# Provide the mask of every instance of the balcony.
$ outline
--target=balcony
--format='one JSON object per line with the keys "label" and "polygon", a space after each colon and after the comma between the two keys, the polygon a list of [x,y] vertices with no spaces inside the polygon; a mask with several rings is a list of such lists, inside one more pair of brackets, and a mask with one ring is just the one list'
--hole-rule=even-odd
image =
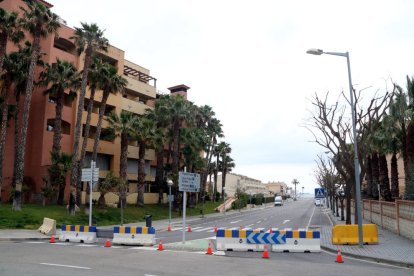
{"label": "balcony", "polygon": [[[129,145],[128,148],[128,158],[135,158],[135,160],[138,156],[138,152],[139,148],[138,147]],[[155,151],[152,149],[146,149],[145,156],[144,158],[147,160],[154,160],[155,158]]]}
{"label": "balcony", "polygon": [[134,91],[147,96],[151,98],[155,98],[156,96],[156,88],[144,82],[137,79],[136,77],[128,75],[124,75],[124,76],[128,82],[127,89],[130,90]]}
{"label": "balcony", "polygon": [[146,109],[151,108],[151,107],[147,105],[140,102],[139,102],[125,98],[122,98],[122,106],[121,104],[122,110],[138,114],[144,114],[146,110]]}

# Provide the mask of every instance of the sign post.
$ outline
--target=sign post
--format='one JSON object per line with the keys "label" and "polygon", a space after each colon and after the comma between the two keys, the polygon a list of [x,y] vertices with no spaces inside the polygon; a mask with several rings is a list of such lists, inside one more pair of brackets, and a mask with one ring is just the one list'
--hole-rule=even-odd
{"label": "sign post", "polygon": [[187,192],[199,192],[200,188],[200,174],[183,172],[179,172],[179,191],[183,191],[183,218],[182,239],[182,243],[185,243],[185,228],[186,214],[186,210]]}
{"label": "sign post", "polygon": [[94,168],[96,167],[96,163],[95,161],[91,161],[91,168],[88,168],[82,169],[81,177],[81,181],[85,181],[89,182],[90,191],[89,210],[89,226],[92,226],[92,190],[99,178],[99,168]]}

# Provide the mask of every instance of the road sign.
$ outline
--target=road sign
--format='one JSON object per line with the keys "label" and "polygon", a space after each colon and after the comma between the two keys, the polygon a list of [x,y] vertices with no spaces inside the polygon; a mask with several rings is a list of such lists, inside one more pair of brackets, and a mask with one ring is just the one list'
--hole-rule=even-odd
{"label": "road sign", "polygon": [[323,188],[315,188],[315,198],[325,198],[325,189]]}
{"label": "road sign", "polygon": [[[82,169],[81,180],[82,181],[89,181],[91,180],[92,172],[91,168],[84,168],[86,169]],[[93,181],[96,182],[99,180],[99,168],[94,168],[93,177]]]}
{"label": "road sign", "polygon": [[254,233],[256,232],[250,233],[247,237],[247,243],[250,244],[285,244],[286,242],[286,235],[283,233],[278,232],[280,231],[276,231],[272,233]]}
{"label": "road sign", "polygon": [[199,192],[200,188],[200,174],[183,172],[179,172],[179,191],[186,192]]}

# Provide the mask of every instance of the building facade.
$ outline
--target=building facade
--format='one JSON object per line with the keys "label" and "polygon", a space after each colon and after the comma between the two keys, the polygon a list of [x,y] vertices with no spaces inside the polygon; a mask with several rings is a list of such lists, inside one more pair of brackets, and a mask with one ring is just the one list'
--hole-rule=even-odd
{"label": "building facade", "polygon": [[286,183],[282,182],[269,182],[265,184],[265,185],[270,192],[274,195],[276,196],[277,195],[285,197],[288,193],[288,187]]}
{"label": "building facade", "polygon": [[[55,102],[53,96],[44,94],[45,87],[36,86],[33,92],[26,148],[25,160],[24,183],[26,191],[23,201],[35,201],[41,193],[48,176],[48,168],[51,164],[50,152],[52,147],[53,129],[55,117]],[[118,69],[118,74],[123,76],[129,82],[124,93],[110,94],[106,105],[105,114],[115,111],[119,115],[123,110],[138,114],[143,114],[147,108],[153,108],[157,95],[156,78],[152,77],[149,70],[131,61],[125,59],[125,52],[111,44],[106,52],[100,52],[96,55],[104,62],[111,64]],[[57,35],[50,35],[41,41],[41,51],[46,54],[42,57],[44,62],[51,64],[55,63],[57,58],[71,62],[78,70],[82,70],[84,55],[78,56],[76,46],[71,38],[74,34],[74,29],[67,27],[62,19]],[[100,170],[100,179],[104,178],[109,171],[113,171],[116,176],[119,172],[120,162],[120,138],[108,135],[108,123],[104,120],[98,150],[97,166]],[[62,131],[61,148],[62,152],[72,153],[73,147],[78,96],[74,101],[70,101],[66,91],[62,119]],[[12,119],[7,130],[5,159],[3,166],[2,202],[8,200],[12,191],[11,183],[13,174],[15,129],[14,119]],[[134,193],[137,189],[138,148],[136,142],[130,141],[128,148],[128,170],[129,192]],[[82,137],[87,140],[86,165],[90,161],[98,118],[100,103],[102,99],[102,91],[96,91],[94,98],[90,132],[88,137]],[[147,149],[145,156],[146,181],[150,182],[155,180],[155,168],[151,165],[155,164],[155,152],[151,149]],[[8,11],[20,11],[20,6],[25,6],[25,1],[5,0],[0,3],[0,7]],[[84,108],[82,118],[83,130],[85,125],[87,113],[87,107],[90,101],[90,91],[88,87],[85,97]],[[65,198],[67,201],[69,194],[69,175],[66,182]],[[18,49],[15,45],[8,43],[7,52]],[[38,1],[50,8],[53,6],[45,1]],[[178,87],[174,87],[176,93],[184,91]],[[146,192],[150,191],[150,186],[146,185]],[[38,67],[37,77],[41,73]],[[32,40],[28,35],[27,40]],[[24,102],[21,97],[20,103]]]}
{"label": "building facade", "polygon": [[[235,196],[236,192],[238,189],[243,192],[251,195],[262,194],[267,196],[270,194],[269,191],[263,183],[259,180],[254,179],[249,177],[233,173],[227,173],[225,183],[225,193],[227,197],[231,197]],[[217,191],[220,192],[222,191],[222,176],[218,174],[217,181]]]}

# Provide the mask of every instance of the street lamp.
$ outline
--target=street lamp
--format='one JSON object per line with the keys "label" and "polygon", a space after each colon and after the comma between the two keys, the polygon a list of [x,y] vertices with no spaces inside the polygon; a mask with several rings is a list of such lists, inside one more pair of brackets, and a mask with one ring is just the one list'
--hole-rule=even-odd
{"label": "street lamp", "polygon": [[359,247],[363,247],[362,217],[361,210],[361,203],[360,180],[359,166],[358,151],[356,131],[356,122],[354,104],[352,83],[351,76],[350,61],[349,56],[349,52],[342,53],[340,52],[325,52],[320,49],[310,49],[305,53],[316,55],[320,55],[324,54],[337,56],[346,57],[347,63],[348,74],[350,95],[350,101],[352,117],[352,121],[354,141],[354,164],[355,174],[356,196],[356,209],[358,220]]}
{"label": "street lamp", "polygon": [[169,179],[167,182],[167,184],[169,188],[169,199],[168,197],[169,205],[169,230],[171,226],[171,207],[172,203],[171,188],[173,184],[173,181]]}

